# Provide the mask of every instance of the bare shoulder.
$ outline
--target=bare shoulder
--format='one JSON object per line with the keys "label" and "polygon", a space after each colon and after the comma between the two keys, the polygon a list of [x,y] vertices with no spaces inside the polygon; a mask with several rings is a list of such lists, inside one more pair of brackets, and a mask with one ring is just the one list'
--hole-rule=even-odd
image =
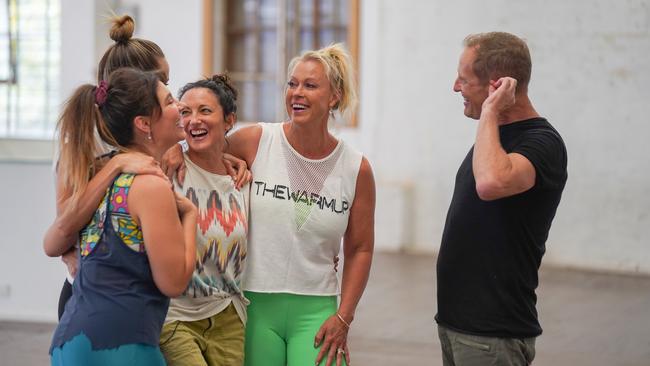
{"label": "bare shoulder", "polygon": [[376,191],[374,176],[372,168],[368,160],[364,156],[362,158],[357,178],[355,190],[355,197],[353,206],[358,206],[359,204],[368,205],[373,208],[374,206]]}
{"label": "bare shoulder", "polygon": [[360,184],[363,185],[363,188],[369,188],[370,186],[374,188],[375,183],[374,180],[374,176],[372,168],[368,160],[367,160],[365,156],[362,158],[357,179],[357,187],[359,188]]}
{"label": "bare shoulder", "polygon": [[253,143],[253,142],[257,143],[261,137],[262,133],[262,126],[258,124],[253,124],[248,126],[241,128],[233,132],[229,138],[242,142],[249,142]]}
{"label": "bare shoulder", "polygon": [[262,134],[262,127],[258,124],[248,126],[244,127],[232,133],[228,138],[228,152],[237,157],[244,159],[247,163],[249,167],[252,166]]}
{"label": "bare shoulder", "polygon": [[133,195],[136,197],[150,198],[152,199],[156,197],[160,198],[167,197],[173,197],[173,192],[170,184],[168,180],[155,175],[146,174],[144,175],[137,175],[132,183],[129,196]]}

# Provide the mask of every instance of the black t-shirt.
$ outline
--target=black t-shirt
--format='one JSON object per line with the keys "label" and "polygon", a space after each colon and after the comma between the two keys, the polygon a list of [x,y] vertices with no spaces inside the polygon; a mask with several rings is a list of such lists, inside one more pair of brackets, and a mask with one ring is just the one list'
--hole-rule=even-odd
{"label": "black t-shirt", "polygon": [[473,147],[459,168],[456,178],[454,193],[447,216],[437,263],[438,305],[437,322],[452,329],[469,334],[498,337],[521,338],[538,336],[542,331],[537,318],[535,289],[538,285],[538,269],[545,250],[545,243],[567,179],[567,155],[564,143],[558,132],[544,118],[535,118],[501,126],[499,130],[502,147],[508,153],[515,152],[524,156],[532,163],[536,172],[536,183],[528,191],[512,196],[492,201],[482,201],[477,195],[472,167]]}

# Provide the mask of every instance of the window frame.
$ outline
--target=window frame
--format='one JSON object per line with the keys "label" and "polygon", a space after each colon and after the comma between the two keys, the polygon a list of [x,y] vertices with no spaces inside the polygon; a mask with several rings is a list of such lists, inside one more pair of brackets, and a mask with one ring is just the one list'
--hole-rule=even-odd
{"label": "window frame", "polygon": [[[202,72],[205,77],[213,74],[215,70],[225,70],[227,50],[227,20],[227,0],[203,0],[202,8],[203,26]],[[348,0],[348,19],[346,44],[352,58],[355,78],[357,82],[357,90],[359,94],[359,40],[360,18],[360,0]],[[254,78],[274,80],[274,86],[278,92],[275,104],[279,106],[284,104],[284,90],[286,71],[286,66],[290,60],[287,50],[286,38],[279,37],[277,46],[279,61],[274,75],[259,72]],[[282,10],[278,16],[283,20],[274,28],[278,34],[287,34],[287,12]],[[358,128],[358,110],[349,116],[349,120],[343,126],[349,128]],[[285,118],[285,111],[281,108],[277,108],[275,121],[279,121]],[[318,6],[314,14],[314,27],[319,27]],[[285,9],[287,4],[287,0],[278,0],[278,8]],[[317,45],[318,37],[313,41]],[[255,121],[242,121],[246,123]],[[236,73],[230,72],[231,76]],[[317,4],[319,0],[314,0]]]}

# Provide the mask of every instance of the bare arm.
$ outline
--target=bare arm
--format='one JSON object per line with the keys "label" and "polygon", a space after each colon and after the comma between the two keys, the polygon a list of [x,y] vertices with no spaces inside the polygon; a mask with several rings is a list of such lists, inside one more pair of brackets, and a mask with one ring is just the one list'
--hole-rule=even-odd
{"label": "bare arm", "polygon": [[70,193],[64,185],[61,178],[63,174],[57,174],[56,191],[56,206],[57,216],[54,222],[46,232],[43,243],[45,252],[48,256],[55,257],[66,253],[76,242],[78,232],[88,223],[103,197],[108,187],[119,173],[124,172],[143,174],[151,174],[163,176],[162,172],[152,157],[138,153],[129,153],[118,155],[109,160],[106,164],[89,182],[74,208],[69,202]]}
{"label": "bare arm", "polygon": [[89,222],[103,197],[108,187],[119,173],[123,172],[139,174],[151,174],[163,176],[162,172],[153,158],[147,155],[138,153],[127,153],[117,155],[110,159],[88,183],[88,185],[75,206],[71,205],[69,201],[70,195],[61,178],[63,174],[57,174],[56,189],[56,218],[45,233],[43,241],[43,248],[48,256],[57,257],[65,253],[76,243],[78,232]]}
{"label": "bare arm", "polygon": [[183,185],[186,171],[183,155],[183,147],[179,144],[175,144],[165,152],[161,160],[161,165],[163,170],[167,176],[170,181],[173,181],[176,177],[176,181],[182,186]]}
{"label": "bare arm", "polygon": [[196,251],[195,242],[197,213],[196,209],[189,200],[173,192],[166,180],[159,177],[148,175],[143,175],[135,178],[127,199],[132,216],[141,228],[147,254],[149,259],[154,281],[161,292],[170,297],[180,296],[186,288],[194,268]]}
{"label": "bare arm", "polygon": [[341,355],[336,353],[338,348],[342,348],[346,351],[345,355],[347,363],[350,363],[349,354],[347,350],[347,338],[348,326],[353,320],[357,305],[365,289],[369,276],[374,247],[375,184],[371,167],[368,161],[363,158],[357,180],[355,198],[351,208],[348,225],[343,244],[345,258],[343,271],[341,297],[338,313],[329,318],[323,325],[316,336],[315,343],[324,343],[317,358],[317,365],[326,354],[328,358],[327,363],[328,366],[335,357],[339,366],[341,361]]}
{"label": "bare arm", "polygon": [[483,104],[475,141],[472,165],[476,183],[477,193],[482,200],[489,201],[511,196],[528,190],[534,186],[536,174],[531,162],[521,154],[515,153],[506,153],[501,144],[499,136],[499,114],[505,109],[513,104],[515,100],[515,94],[516,80],[509,78],[502,78],[490,86],[490,94]]}
{"label": "bare arm", "polygon": [[248,167],[252,167],[255,158],[262,133],[262,127],[258,125],[254,125],[239,129],[227,137],[228,144],[226,152],[236,157],[243,159],[247,163]]}
{"label": "bare arm", "polygon": [[[227,142],[224,157],[224,163],[230,174],[234,176],[237,188],[240,188],[251,180],[251,175],[248,169],[251,167],[256,154],[262,131],[260,126],[255,125],[243,128],[226,137]],[[186,171],[183,158],[182,148],[178,143],[169,149],[164,155],[162,159],[162,167],[165,173],[170,180],[176,179],[181,186],[183,185]],[[237,172],[232,171],[233,164],[237,168]]]}

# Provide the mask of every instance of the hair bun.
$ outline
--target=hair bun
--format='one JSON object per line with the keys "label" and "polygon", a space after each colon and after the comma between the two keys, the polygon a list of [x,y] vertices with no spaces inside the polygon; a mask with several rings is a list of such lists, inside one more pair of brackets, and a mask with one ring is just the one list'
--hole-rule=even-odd
{"label": "hair bun", "polygon": [[212,77],[208,79],[218,84],[223,84],[232,94],[234,99],[237,100],[238,94],[238,92],[232,83],[231,78],[230,80],[229,76],[225,73],[221,74],[216,74],[212,76]]}
{"label": "hair bun", "polygon": [[132,17],[128,15],[124,15],[119,17],[114,17],[112,20],[112,25],[109,32],[109,37],[117,43],[126,43],[132,38],[134,31],[135,27],[135,23]]}

